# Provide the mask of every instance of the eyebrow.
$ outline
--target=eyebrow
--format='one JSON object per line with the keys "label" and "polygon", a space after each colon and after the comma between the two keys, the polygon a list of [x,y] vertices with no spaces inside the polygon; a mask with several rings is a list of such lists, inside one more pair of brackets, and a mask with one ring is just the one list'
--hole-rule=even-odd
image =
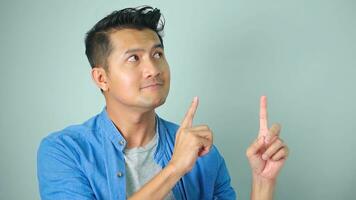
{"label": "eyebrow", "polygon": [[[125,51],[124,55],[132,53],[141,51],[145,51],[145,49],[139,48],[132,48],[134,49],[129,49],[126,51]],[[151,48],[153,49],[160,48],[164,49],[162,44],[156,44]]]}

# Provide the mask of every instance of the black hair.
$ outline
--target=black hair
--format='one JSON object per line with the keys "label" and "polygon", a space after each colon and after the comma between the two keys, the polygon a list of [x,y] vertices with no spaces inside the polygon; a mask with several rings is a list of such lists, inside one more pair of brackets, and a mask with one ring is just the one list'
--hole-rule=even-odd
{"label": "black hair", "polygon": [[156,32],[163,47],[162,33],[164,28],[165,21],[161,14],[159,9],[148,6],[140,6],[142,7],[131,8],[127,8],[120,10],[115,11],[105,17],[95,24],[93,28],[88,31],[85,38],[85,52],[90,64],[92,68],[96,67],[101,66],[108,72],[107,59],[110,54],[112,50],[112,46],[110,42],[110,34],[114,31],[127,28],[141,30],[146,29],[150,29]]}

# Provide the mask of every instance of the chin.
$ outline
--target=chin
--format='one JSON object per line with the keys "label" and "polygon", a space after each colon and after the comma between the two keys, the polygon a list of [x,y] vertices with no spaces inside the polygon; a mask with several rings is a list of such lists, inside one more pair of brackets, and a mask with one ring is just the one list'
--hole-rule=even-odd
{"label": "chin", "polygon": [[162,105],[166,102],[166,98],[162,99],[157,105],[156,108]]}
{"label": "chin", "polygon": [[152,102],[152,106],[155,108],[156,108],[164,104],[166,100],[166,98],[161,98],[163,99],[160,99],[157,101]]}
{"label": "chin", "polygon": [[154,109],[164,104],[166,100],[166,96],[164,97],[156,98],[144,99],[142,103],[143,107],[145,107],[149,109]]}
{"label": "chin", "polygon": [[149,93],[144,94],[140,96],[139,101],[142,107],[144,107],[147,109],[153,110],[154,109],[164,104],[169,93],[169,89],[167,90],[163,90],[159,92]]}

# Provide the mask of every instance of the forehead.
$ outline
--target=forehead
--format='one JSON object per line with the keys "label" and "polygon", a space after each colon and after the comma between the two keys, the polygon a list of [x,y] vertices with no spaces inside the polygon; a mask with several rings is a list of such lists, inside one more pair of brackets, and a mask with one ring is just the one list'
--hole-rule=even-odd
{"label": "forehead", "polygon": [[153,30],[147,29],[140,30],[132,29],[122,29],[114,32],[110,34],[110,41],[112,46],[114,50],[119,51],[124,51],[131,48],[150,48],[154,45],[156,44],[160,44],[160,41],[158,35]]}

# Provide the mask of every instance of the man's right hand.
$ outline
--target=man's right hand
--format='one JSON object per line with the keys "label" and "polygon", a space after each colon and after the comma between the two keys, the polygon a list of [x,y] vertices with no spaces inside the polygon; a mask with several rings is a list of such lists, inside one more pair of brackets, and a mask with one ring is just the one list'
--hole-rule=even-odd
{"label": "man's right hand", "polygon": [[180,127],[177,132],[176,137],[173,155],[169,164],[181,177],[192,169],[196,161],[199,156],[203,156],[208,153],[212,145],[213,141],[212,131],[210,129],[207,125],[192,126],[194,116],[198,106],[198,97],[195,97],[191,105],[184,118]]}
{"label": "man's right hand", "polygon": [[196,96],[184,118],[180,128],[177,131],[174,151],[171,159],[168,165],[159,173],[139,190],[130,197],[129,200],[154,199],[163,199],[172,189],[179,179],[192,169],[198,157],[208,153],[212,145],[212,133],[208,126],[205,125],[192,127],[193,118],[198,106],[198,99]]}

